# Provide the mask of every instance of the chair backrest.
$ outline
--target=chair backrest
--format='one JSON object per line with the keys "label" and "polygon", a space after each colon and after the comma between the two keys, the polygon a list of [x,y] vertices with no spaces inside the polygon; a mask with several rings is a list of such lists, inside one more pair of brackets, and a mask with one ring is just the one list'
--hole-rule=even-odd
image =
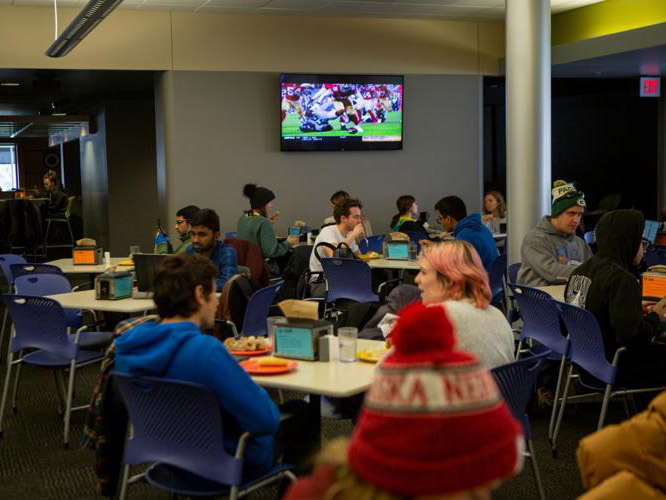
{"label": "chair backrest", "polygon": [[127,440],[125,451],[125,463],[132,465],[150,462],[157,462],[181,468],[209,480],[231,485],[240,485],[242,474],[242,461],[235,458],[224,450],[222,421],[219,404],[211,390],[200,385],[187,382],[149,377],[136,378],[114,371],[112,376],[116,383],[133,425],[133,436]]}
{"label": "chair backrest", "polygon": [[37,348],[71,359],[75,358],[78,352],[78,347],[68,336],[65,316],[63,308],[55,300],[37,296],[3,294],[2,299],[8,311],[14,325],[16,336],[10,340],[10,351],[14,352],[26,348]]}
{"label": "chair backrest", "polygon": [[552,351],[561,355],[567,352],[569,341],[562,333],[558,304],[548,293],[521,285],[509,284],[511,290],[517,303],[523,322],[521,339],[531,338],[536,340]]}
{"label": "chair backrest", "polygon": [[584,233],[584,238],[585,242],[589,245],[593,244],[595,241],[595,235],[594,231],[588,231]]}
{"label": "chair backrest", "polygon": [[378,253],[382,253],[382,245],[386,235],[373,235],[361,240],[358,246],[361,253],[364,254],[368,252],[373,251]]}
{"label": "chair backrest", "polygon": [[507,254],[505,253],[496,257],[490,265],[489,277],[492,299],[493,304],[497,302],[501,299],[504,290],[503,285],[503,281],[507,266]]}
{"label": "chair backrest", "polygon": [[259,290],[252,295],[248,303],[243,321],[242,334],[246,336],[268,336],[267,321],[269,311],[277,293],[282,285],[283,281],[279,282]]}
{"label": "chair backrest", "polygon": [[11,272],[14,280],[21,276],[33,274],[49,274],[64,275],[61,269],[55,265],[38,263],[17,263],[10,265]]}
{"label": "chair backrest", "polygon": [[649,248],[645,253],[644,259],[647,266],[649,267],[657,265],[666,265],[666,253],[659,247],[654,248]]}
{"label": "chair backrest", "polygon": [[15,281],[15,292],[21,295],[42,296],[53,295],[71,292],[71,284],[64,274],[46,274],[37,273],[18,276]]}
{"label": "chair backrest", "polygon": [[571,345],[571,361],[581,367],[590,374],[607,384],[614,383],[617,372],[617,367],[615,367],[607,360],[604,347],[603,340],[599,325],[593,314],[586,310],[569,304],[561,304],[560,313],[569,334]]}
{"label": "chair backrest", "polygon": [[359,260],[352,259],[330,258],[322,258],[322,266],[328,286],[326,301],[328,303],[338,299],[348,299],[360,302],[374,302],[378,301],[378,297],[374,293],[372,289],[372,280],[370,267],[366,263]]}
{"label": "chair backrest", "polygon": [[515,418],[521,422],[523,429],[523,433],[526,439],[530,439],[531,433],[529,422],[526,412],[527,408],[535,383],[536,377],[544,365],[544,359],[550,352],[545,352],[538,355],[526,358],[510,363],[496,367],[491,370],[501,392],[503,397],[510,408]]}
{"label": "chair backrest", "polygon": [[516,283],[517,281],[518,272],[519,272],[521,265],[521,263],[513,263],[515,264],[510,264],[507,268],[507,275],[508,283]]}
{"label": "chair backrest", "polygon": [[8,284],[13,283],[14,279],[11,270],[11,264],[25,264],[26,260],[22,256],[11,254],[0,254],[0,268],[2,271]]}

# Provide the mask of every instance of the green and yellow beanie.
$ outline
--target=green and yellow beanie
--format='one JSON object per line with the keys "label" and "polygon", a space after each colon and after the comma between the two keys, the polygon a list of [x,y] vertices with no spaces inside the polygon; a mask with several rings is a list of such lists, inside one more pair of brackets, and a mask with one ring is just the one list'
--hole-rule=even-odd
{"label": "green and yellow beanie", "polygon": [[552,190],[552,201],[551,216],[556,217],[568,209],[574,206],[586,207],[586,203],[584,197],[584,193],[576,189],[573,184],[567,182],[562,180],[558,180],[554,182],[554,186]]}

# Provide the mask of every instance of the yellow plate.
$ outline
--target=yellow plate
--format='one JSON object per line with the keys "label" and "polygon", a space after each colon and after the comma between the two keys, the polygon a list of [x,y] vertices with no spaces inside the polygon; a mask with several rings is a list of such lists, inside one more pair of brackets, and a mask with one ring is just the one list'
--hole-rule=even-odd
{"label": "yellow plate", "polygon": [[366,260],[371,260],[380,259],[382,258],[381,254],[371,255],[366,254],[362,254],[361,256],[360,254],[360,259],[365,261]]}
{"label": "yellow plate", "polygon": [[126,260],[120,261],[119,260],[118,265],[123,266],[133,266],[134,264],[132,260],[130,259]]}
{"label": "yellow plate", "polygon": [[359,360],[371,363],[377,363],[382,356],[389,350],[385,349],[370,349],[368,350],[359,350],[357,354]]}

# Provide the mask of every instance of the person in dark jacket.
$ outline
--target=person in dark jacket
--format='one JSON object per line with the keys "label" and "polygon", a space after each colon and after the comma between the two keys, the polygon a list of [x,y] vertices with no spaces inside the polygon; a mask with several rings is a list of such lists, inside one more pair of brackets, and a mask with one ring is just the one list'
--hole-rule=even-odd
{"label": "person in dark jacket", "polygon": [[418,220],[419,214],[419,207],[414,196],[408,195],[404,195],[397,198],[396,205],[398,212],[393,218],[391,222],[391,231],[411,232],[420,233],[423,235],[424,239],[427,238],[427,232],[422,222]]}
{"label": "person in dark jacket", "polygon": [[479,213],[467,214],[467,210],[463,200],[456,196],[447,196],[438,201],[435,207],[439,214],[438,221],[447,232],[452,232],[455,239],[469,242],[477,251],[482,261],[485,270],[489,271],[491,264],[499,254],[498,250],[491,232],[481,221],[481,216]]}
{"label": "person in dark jacket", "polygon": [[51,218],[64,218],[67,210],[68,199],[67,195],[60,186],[57,174],[54,170],[50,170],[43,176],[43,182],[46,193],[46,197],[49,199],[46,217]]}
{"label": "person in dark jacket", "polygon": [[666,316],[666,298],[647,308],[647,314],[643,314],[641,289],[637,274],[637,268],[643,257],[642,237],[645,221],[642,213],[636,210],[618,210],[605,214],[600,220],[595,231],[599,252],[576,269],[570,277],[565,290],[565,302],[584,308],[592,313],[598,321],[603,338],[606,356],[610,363],[618,347],[627,347],[627,351],[620,356],[617,384],[623,385],[628,383],[639,384],[666,381],[666,373],[663,368],[666,361],[666,352],[651,341],[660,331],[660,323]]}

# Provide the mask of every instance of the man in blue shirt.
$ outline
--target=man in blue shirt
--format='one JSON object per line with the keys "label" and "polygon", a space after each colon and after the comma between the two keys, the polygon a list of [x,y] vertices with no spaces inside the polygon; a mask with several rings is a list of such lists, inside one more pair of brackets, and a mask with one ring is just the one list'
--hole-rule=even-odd
{"label": "man in blue shirt", "polygon": [[218,269],[218,274],[216,278],[216,286],[218,291],[221,291],[228,279],[238,272],[237,255],[235,249],[219,240],[220,234],[220,225],[219,218],[215,211],[211,209],[202,209],[195,213],[190,222],[192,241],[192,246],[187,249],[187,253],[202,255],[209,258]]}
{"label": "man in blue shirt", "polygon": [[168,257],[157,268],[154,284],[154,300],[159,316],[159,320],[147,321],[130,330],[115,340],[115,370],[135,376],[155,376],[191,382],[206,386],[215,394],[222,411],[225,447],[230,454],[235,453],[239,437],[246,430],[254,435],[247,445],[244,456],[247,469],[260,473],[270,467],[274,459],[274,435],[280,426],[280,412],[265,390],[256,385],[217,338],[201,333],[213,327],[218,301],[214,283],[218,272],[208,258],[184,253]]}
{"label": "man in blue shirt", "polygon": [[477,251],[485,268],[488,272],[492,263],[499,253],[492,234],[482,222],[480,213],[467,215],[466,207],[462,199],[456,196],[448,196],[441,199],[436,203],[435,208],[439,213],[438,221],[447,232],[452,232],[455,239],[466,241],[470,243]]}

